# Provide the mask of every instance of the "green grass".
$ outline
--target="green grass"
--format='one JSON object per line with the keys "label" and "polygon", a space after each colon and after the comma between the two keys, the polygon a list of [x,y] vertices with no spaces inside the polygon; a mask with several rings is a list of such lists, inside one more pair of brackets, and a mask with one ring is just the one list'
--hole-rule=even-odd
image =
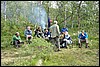
{"label": "green grass", "polygon": [[66,49],[61,52],[56,53],[49,57],[50,59],[46,61],[44,61],[44,65],[48,65],[46,66],[51,65],[55,65],[60,66],[58,65],[63,66],[93,66],[91,65],[95,66],[99,66],[98,65],[97,63],[99,62],[95,61],[99,59],[97,57],[96,59],[97,53],[92,51],[93,50],[87,49],[82,48],[84,49],[71,48],[73,49]]}
{"label": "green grass", "polygon": [[[99,35],[96,34],[98,33],[93,31],[89,32],[88,31],[89,39],[88,37],[89,43],[90,48],[85,49],[85,45],[84,42],[82,48],[78,48],[78,44],[77,46],[78,41],[77,36],[78,36],[77,32],[77,28],[69,28],[69,33],[71,36],[73,40],[73,48],[65,49],[66,48],[62,48],[61,47],[62,51],[56,52],[54,50],[54,45],[53,45],[49,42],[48,42],[45,40],[41,38],[34,37],[31,44],[26,44],[26,43],[19,48],[18,49],[14,47],[12,46],[14,45],[10,45],[11,40],[13,35],[16,31],[19,31],[22,39],[25,43],[24,32],[24,30],[26,26],[26,25],[30,25],[32,27],[32,31],[34,31],[34,27],[35,28],[33,24],[29,23],[28,22],[24,23],[21,21],[22,22],[21,25],[16,25],[18,24],[14,25],[15,24],[10,25],[9,22],[11,21],[6,21],[6,22],[3,20],[1,20],[1,29],[2,27],[1,32],[1,65],[4,66],[36,66],[36,65],[38,61],[38,60],[42,59],[43,61],[42,66],[60,66],[58,65],[63,66],[99,66],[99,54],[98,56],[99,52]],[[34,34],[35,33],[31,34],[34,35]],[[95,34],[95,38],[94,36]]]}

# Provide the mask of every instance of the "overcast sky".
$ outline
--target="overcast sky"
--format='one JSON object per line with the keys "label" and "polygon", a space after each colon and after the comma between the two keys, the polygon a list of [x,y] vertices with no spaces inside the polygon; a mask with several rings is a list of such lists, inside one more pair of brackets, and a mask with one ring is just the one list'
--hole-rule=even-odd
{"label": "overcast sky", "polygon": [[[56,8],[58,8],[56,4],[56,1],[48,1],[51,2],[52,6],[51,4],[51,7]],[[29,2],[33,2],[33,3],[38,1],[27,1]],[[42,2],[42,1],[41,0],[41,2]]]}

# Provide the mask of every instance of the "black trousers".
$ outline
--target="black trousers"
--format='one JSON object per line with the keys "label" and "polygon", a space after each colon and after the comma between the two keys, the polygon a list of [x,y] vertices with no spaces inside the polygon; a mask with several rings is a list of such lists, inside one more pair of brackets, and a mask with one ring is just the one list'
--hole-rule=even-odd
{"label": "black trousers", "polygon": [[19,40],[15,40],[14,42],[13,40],[13,45],[18,46],[20,45],[18,44],[24,44],[24,42],[20,42]]}
{"label": "black trousers", "polygon": [[36,31],[35,32],[34,36],[37,36],[39,39],[41,35],[42,38],[42,33],[40,33]]}

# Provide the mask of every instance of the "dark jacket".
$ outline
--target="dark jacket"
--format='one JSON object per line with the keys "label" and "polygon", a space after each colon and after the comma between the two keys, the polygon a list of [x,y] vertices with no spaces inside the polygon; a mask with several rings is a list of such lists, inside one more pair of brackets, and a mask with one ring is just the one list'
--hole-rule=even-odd
{"label": "dark jacket", "polygon": [[48,31],[49,32],[44,32],[44,36],[47,37],[48,37],[48,34],[50,37],[50,32]]}

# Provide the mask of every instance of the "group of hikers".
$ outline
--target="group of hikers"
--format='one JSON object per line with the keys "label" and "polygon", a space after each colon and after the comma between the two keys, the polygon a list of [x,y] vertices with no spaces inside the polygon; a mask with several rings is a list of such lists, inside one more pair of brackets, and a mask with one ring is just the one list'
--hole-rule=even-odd
{"label": "group of hikers", "polygon": [[[27,27],[24,32],[25,37],[26,41],[27,42],[31,41],[29,42],[32,43],[32,39],[34,35],[34,37],[37,36],[39,38],[43,38],[49,41],[56,46],[57,46],[58,49],[56,50],[60,51],[61,49],[60,50],[62,44],[62,48],[63,47],[67,48],[68,44],[72,44],[72,42],[73,44],[72,39],[68,32],[68,29],[65,27],[61,29],[61,33],[59,27],[59,26],[57,21],[54,21],[54,24],[49,27],[49,28],[44,30],[44,32],[41,28],[41,26],[37,27],[36,31],[35,29],[34,31],[35,33],[32,37],[32,29],[31,31],[30,26],[27,26]],[[80,48],[82,47],[82,42],[86,42],[86,49],[88,46],[88,36],[86,32],[85,33],[83,29],[79,35],[78,36],[79,49]],[[12,40],[13,38],[13,45],[15,45],[18,49],[19,45],[20,44],[24,44],[24,41],[23,43],[19,34],[19,32],[15,32],[17,33],[13,36]]]}

